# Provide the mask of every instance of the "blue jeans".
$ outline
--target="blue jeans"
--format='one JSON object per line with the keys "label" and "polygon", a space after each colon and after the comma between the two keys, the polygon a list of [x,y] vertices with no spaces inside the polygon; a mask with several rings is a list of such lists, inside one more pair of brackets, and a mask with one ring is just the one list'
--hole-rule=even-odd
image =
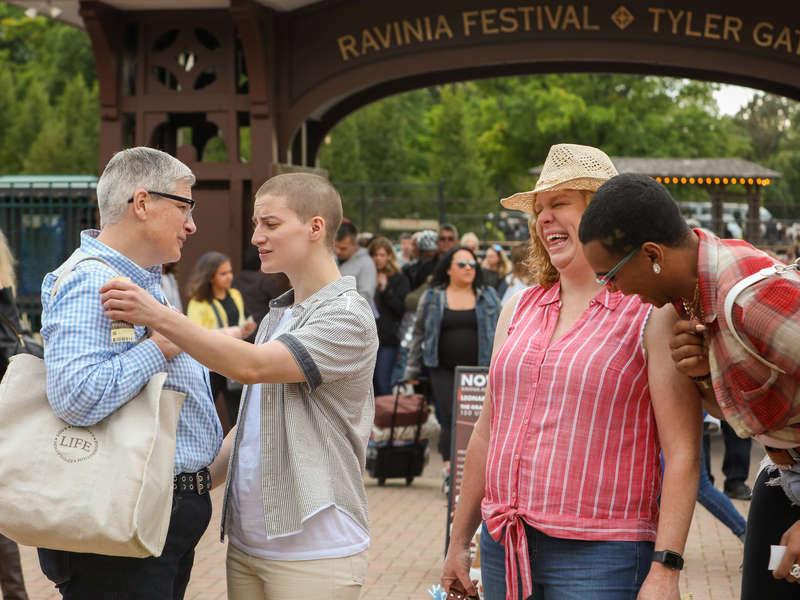
{"label": "blue jeans", "polygon": [[377,352],[374,374],[373,378],[374,394],[377,396],[384,395],[388,395],[392,393],[392,374],[399,347],[397,346],[386,346],[380,345]]}
{"label": "blue jeans", "polygon": [[[533,582],[533,600],[635,600],[641,586],[649,571],[652,559],[653,546],[652,542],[612,541],[588,541],[554,538],[526,525],[526,529]],[[505,547],[491,538],[484,523],[480,538],[481,576],[484,589],[484,600],[506,600],[505,569]]]}
{"label": "blue jeans", "polygon": [[706,452],[705,444],[701,444],[701,460],[700,479],[698,493],[698,502],[729,529],[737,538],[744,534],[746,527],[746,521],[731,502],[729,498],[714,486],[708,475],[708,456]]}

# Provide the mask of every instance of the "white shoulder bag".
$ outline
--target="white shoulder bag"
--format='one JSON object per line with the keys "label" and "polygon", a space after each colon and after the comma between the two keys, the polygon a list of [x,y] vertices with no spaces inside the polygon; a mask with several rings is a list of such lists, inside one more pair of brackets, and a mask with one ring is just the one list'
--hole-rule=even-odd
{"label": "white shoulder bag", "polygon": [[[167,373],[155,374],[137,396],[100,422],[90,427],[74,427],[56,417],[47,399],[45,361],[29,354],[18,354],[11,359],[0,387],[0,533],[24,545],[75,552],[134,557],[160,556],[165,542],[171,514],[177,421],[185,394],[162,389]],[[78,263],[98,258],[83,258],[66,267],[52,288],[53,296]]]}
{"label": "white shoulder bag", "polygon": [[748,353],[775,372],[785,374],[785,371],[762,356],[749,344],[742,339],[735,327],[733,317],[733,309],[736,299],[745,289],[762,280],[774,276],[791,277],[797,280],[800,275],[800,258],[798,260],[788,265],[777,264],[763,269],[740,280],[731,288],[725,298],[724,305],[724,311],[729,330],[733,336]]}

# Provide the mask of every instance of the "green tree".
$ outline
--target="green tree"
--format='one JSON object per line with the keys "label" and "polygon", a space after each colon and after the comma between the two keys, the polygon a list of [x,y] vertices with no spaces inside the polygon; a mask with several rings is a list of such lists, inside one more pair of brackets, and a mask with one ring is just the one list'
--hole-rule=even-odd
{"label": "green tree", "polygon": [[68,137],[66,123],[55,116],[55,110],[46,120],[35,139],[23,164],[23,173],[70,173],[71,160],[66,150]]}
{"label": "green tree", "polygon": [[735,123],[742,135],[747,139],[748,145],[742,156],[780,172],[782,176],[765,190],[765,200],[771,203],[786,204],[794,204],[800,202],[800,177],[797,172],[800,165],[800,137],[797,133],[797,128],[800,123],[800,107],[794,100],[761,92],[754,95],[751,99],[736,115]]}
{"label": "green tree", "polygon": [[798,110],[796,102],[786,98],[762,92],[755,94],[747,104],[741,108],[736,117],[737,122],[749,139],[750,144],[747,153],[747,157],[755,161],[769,161],[779,150],[782,143],[791,130],[793,117],[796,117]]}
{"label": "green tree", "polygon": [[10,135],[13,122],[12,117],[15,111],[16,99],[13,76],[9,70],[0,69],[0,173],[5,172],[5,166],[10,164],[14,160],[7,142]]}
{"label": "green tree", "polygon": [[24,96],[18,100],[11,114],[11,124],[7,137],[3,141],[3,156],[7,157],[7,161],[3,166],[3,171],[9,173],[19,172],[22,168],[25,157],[29,154],[30,146],[37,138],[51,110],[48,97],[44,86],[39,80],[33,80],[25,91]]}
{"label": "green tree", "polygon": [[[529,169],[543,161],[552,143],[567,142],[595,145],[613,156],[683,157],[687,158],[745,156],[784,172],[784,179],[768,189],[768,197],[788,198],[800,195],[800,184],[787,171],[798,172],[800,144],[796,130],[796,105],[793,101],[761,94],[735,118],[720,114],[714,96],[719,84],[682,79],[614,74],[554,74],[484,80],[437,87],[394,96],[374,103],[347,117],[331,133],[331,142],[319,158],[337,182],[363,173],[368,181],[432,182],[444,177],[448,197],[487,198],[483,205],[487,211],[496,209],[496,197],[533,186],[534,178]],[[706,197],[704,189],[686,186],[673,189],[679,197]]]}
{"label": "green tree", "polygon": [[97,166],[99,111],[95,69],[89,40],[84,31],[43,17],[31,19],[24,16],[21,10],[0,1],[0,123],[0,173],[31,172],[96,172]]}
{"label": "green tree", "polygon": [[94,172],[97,162],[99,125],[100,121],[97,82],[95,80],[90,88],[85,81],[82,73],[78,73],[67,83],[56,108],[56,116],[65,122],[67,137],[67,150],[71,157],[71,170],[84,173]]}
{"label": "green tree", "polygon": [[446,188],[448,196],[459,199],[468,199],[485,194],[485,178],[467,122],[468,102],[464,97],[469,91],[468,84],[445,86],[441,91],[441,101],[428,111],[430,139],[429,173],[432,179],[446,181]]}
{"label": "green tree", "polygon": [[91,173],[95,171],[97,158],[97,125],[99,121],[96,89],[88,89],[81,73],[68,82],[59,99],[57,106],[50,110],[24,162],[23,171],[30,173]]}
{"label": "green tree", "polygon": [[320,151],[320,161],[335,177],[338,181],[349,182],[363,182],[367,180],[367,170],[361,155],[361,142],[359,132],[359,122],[355,119],[345,119],[326,140]]}

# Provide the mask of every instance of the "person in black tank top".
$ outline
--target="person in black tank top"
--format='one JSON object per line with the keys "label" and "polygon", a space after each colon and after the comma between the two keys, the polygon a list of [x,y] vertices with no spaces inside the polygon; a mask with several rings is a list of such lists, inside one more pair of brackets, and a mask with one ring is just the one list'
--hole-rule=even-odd
{"label": "person in black tank top", "polygon": [[[499,310],[499,301],[494,289],[483,285],[477,260],[473,252],[466,248],[456,248],[445,254],[435,269],[431,288],[421,300],[421,307],[417,312],[417,323],[409,355],[410,364],[407,370],[406,379],[417,379],[409,376],[420,371],[422,361],[429,369],[432,395],[441,429],[439,441],[439,450],[445,462],[445,475],[449,468],[455,368],[459,366],[473,366],[488,363],[488,352],[486,360],[481,361],[481,323],[488,323],[491,329],[491,335],[483,335],[485,345],[491,348],[491,338]],[[432,348],[438,348],[435,361],[422,356],[422,345]]]}

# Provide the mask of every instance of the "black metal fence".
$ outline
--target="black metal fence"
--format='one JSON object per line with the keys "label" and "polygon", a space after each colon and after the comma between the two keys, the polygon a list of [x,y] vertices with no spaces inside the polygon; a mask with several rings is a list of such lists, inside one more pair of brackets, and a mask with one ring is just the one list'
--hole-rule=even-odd
{"label": "black metal fence", "polygon": [[425,228],[435,228],[442,223],[454,224],[461,233],[472,231],[482,240],[518,240],[528,238],[527,217],[521,213],[503,210],[499,203],[499,198],[467,199],[448,196],[446,181],[416,183],[380,182],[337,182],[336,186],[342,195],[344,213],[360,230],[392,236],[404,231],[411,232]]}
{"label": "black metal fence", "polygon": [[[503,210],[499,203],[499,197],[479,199],[463,199],[449,195],[447,181],[414,183],[380,182],[337,182],[336,185],[342,195],[345,214],[361,231],[384,234],[392,237],[403,231],[413,231],[447,222],[455,225],[460,232],[473,231],[482,240],[498,240],[519,241],[528,238],[527,216],[522,213]],[[764,206],[769,212],[763,211],[759,243],[774,244],[790,241],[798,236],[792,233],[800,229],[800,204],[779,204],[765,201]],[[701,226],[710,227],[710,202],[683,202],[685,215],[699,221]],[[729,236],[742,238],[744,231],[743,215],[734,220],[733,215],[726,215],[726,224],[730,227]],[[705,216],[698,211],[701,204],[708,205]],[[738,210],[745,216],[747,208],[744,203]]]}
{"label": "black metal fence", "polygon": [[28,318],[34,331],[39,330],[41,313],[40,296],[41,283],[45,274],[63,262],[80,243],[80,231],[97,226],[98,220],[94,181],[85,181],[50,183],[43,182],[10,184],[0,183],[0,228],[8,238],[11,250],[18,262],[18,282],[17,301],[21,313]]}
{"label": "black metal fence", "polygon": [[342,196],[344,213],[360,230],[376,232],[381,231],[381,221],[385,219],[401,219],[432,220],[444,223],[447,219],[447,202],[445,198],[444,182],[420,183],[372,182],[347,182],[335,184]]}

